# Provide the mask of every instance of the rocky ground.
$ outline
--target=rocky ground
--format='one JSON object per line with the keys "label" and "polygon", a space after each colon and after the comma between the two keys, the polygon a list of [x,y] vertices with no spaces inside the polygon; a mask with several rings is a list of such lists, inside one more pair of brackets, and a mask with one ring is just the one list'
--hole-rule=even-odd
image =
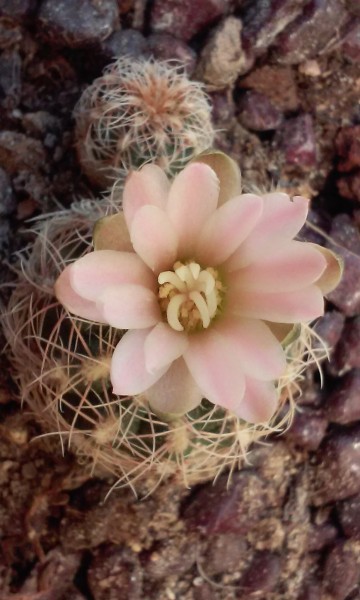
{"label": "rocky ground", "polygon": [[309,229],[305,234],[332,246],[346,260],[342,284],[332,293],[318,330],[333,349],[330,363],[324,366],[325,384],[321,390],[316,372],[308,373],[298,413],[289,432],[253,449],[248,466],[233,476],[232,486],[226,491],[227,475],[188,491],[165,483],[148,499],[138,502],[130,491],[116,491],[103,503],[110,482],[85,477],[82,467],[72,456],[62,457],[57,443],[30,442],[40,431],[33,417],[20,408],[5,353],[0,374],[0,600],[300,600],[360,600],[360,583],[360,87],[360,10],[358,0],[101,0],[0,0],[0,249],[4,262],[1,279],[8,280],[12,253],[30,240],[22,232],[26,219],[68,204],[75,198],[97,194],[80,171],[74,149],[72,110],[82,91],[112,58],[123,54],[185,59],[190,76],[205,82],[212,98],[218,145],[239,160],[247,187],[267,188],[275,186],[312,197],[311,221],[328,234],[326,238]]}

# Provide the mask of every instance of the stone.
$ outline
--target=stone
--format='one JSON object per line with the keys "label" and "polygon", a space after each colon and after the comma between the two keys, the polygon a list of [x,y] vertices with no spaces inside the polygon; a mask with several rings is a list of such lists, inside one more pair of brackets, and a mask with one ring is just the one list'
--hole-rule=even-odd
{"label": "stone", "polygon": [[10,180],[6,172],[0,167],[0,217],[9,215],[16,210],[16,200],[13,193]]}
{"label": "stone", "polygon": [[196,52],[188,45],[184,42],[166,33],[151,34],[147,39],[147,52],[157,60],[174,60],[179,61],[184,65],[186,73],[191,76],[195,69],[197,57]]}
{"label": "stone", "polygon": [[239,571],[247,563],[249,552],[248,544],[244,538],[236,534],[228,534],[219,534],[212,537],[204,554],[201,561],[206,567],[206,573],[212,576],[226,572],[232,572]]}
{"label": "stone", "polygon": [[331,600],[346,600],[351,592],[357,585],[360,574],[360,563],[357,557],[357,553],[355,547],[354,550],[348,541],[339,541],[332,549],[325,560],[322,590],[324,597],[326,593]]}
{"label": "stone", "polygon": [[227,477],[220,477],[215,484],[202,487],[194,496],[184,512],[184,518],[190,530],[199,530],[207,535],[232,533],[242,535],[247,533],[257,522],[268,504],[268,492],[263,481],[250,472],[244,471],[235,475],[228,490],[227,487]]}
{"label": "stone", "polygon": [[336,370],[336,374],[341,376],[351,369],[356,368],[360,368],[360,317],[356,317],[352,320],[350,320],[346,323],[343,334],[336,350],[333,363]]}
{"label": "stone", "polygon": [[337,182],[337,187],[340,195],[347,199],[356,201],[360,201],[360,170],[355,173],[340,178]]}
{"label": "stone", "polygon": [[253,70],[248,74],[240,79],[238,84],[240,88],[251,89],[263,94],[271,101],[271,103],[281,111],[294,111],[298,109],[300,103],[294,70],[290,67],[277,66],[271,65],[264,65]]}
{"label": "stone", "polygon": [[154,0],[151,10],[150,25],[152,32],[170,34],[174,37],[187,41],[226,14],[230,7],[230,0],[197,0],[195,4],[193,0]]}
{"label": "stone", "polygon": [[[338,382],[335,389],[328,398],[325,405],[326,415],[329,421],[343,425],[353,424],[360,419],[360,369],[354,369]],[[358,356],[357,362],[360,363],[360,356]]]}
{"label": "stone", "polygon": [[360,235],[355,226],[347,216],[345,217],[339,215],[334,219],[334,223],[330,231],[330,238],[334,240],[333,242],[327,242],[327,246],[335,252],[344,261],[344,270],[342,278],[337,288],[330,293],[327,297],[345,316],[354,316],[360,312],[360,290],[359,286],[360,274],[360,260],[359,243]]}
{"label": "stone", "polygon": [[297,16],[301,14],[307,0],[293,0],[290,2],[287,0],[253,0],[246,4],[242,15],[243,27],[243,39],[246,47],[250,49],[257,56],[262,54],[273,44],[279,33],[285,29]]}
{"label": "stone", "polygon": [[214,92],[209,94],[211,100],[212,106],[212,119],[215,124],[220,124],[224,123],[227,127],[229,121],[234,117],[235,113],[235,106],[231,96],[225,92]]}
{"label": "stone", "polygon": [[283,119],[282,113],[277,109],[265,95],[255,91],[246,91],[241,97],[237,105],[238,111],[238,118],[241,124],[249,130],[258,131],[268,131],[275,130],[281,123]]}
{"label": "stone", "polygon": [[310,552],[315,552],[321,550],[325,547],[330,545],[336,538],[338,534],[336,527],[329,523],[325,523],[324,525],[312,525],[308,535],[308,539],[307,550]]}
{"label": "stone", "polygon": [[360,493],[360,427],[356,426],[343,430],[335,431],[326,438],[317,451],[316,456],[316,463],[312,468],[312,484],[311,495],[312,503],[318,506],[332,502],[349,498],[351,496]]}
{"label": "stone", "polygon": [[39,169],[44,166],[46,160],[46,156],[41,142],[25,135],[14,131],[0,131],[0,164],[8,174],[16,174],[23,169],[28,169],[32,171]]}
{"label": "stone", "polygon": [[280,35],[277,39],[274,48],[274,55],[278,63],[285,64],[298,64],[310,58],[317,57],[318,55],[332,39],[338,30],[348,22],[349,16],[341,0],[313,0],[308,3],[302,12]]}
{"label": "stone", "polygon": [[[354,24],[349,33],[345,36],[341,45],[341,51],[344,56],[352,62],[357,63],[360,61],[360,22],[358,19]],[[359,15],[360,17],[360,10]]]}
{"label": "stone", "polygon": [[280,151],[283,155],[286,166],[296,166],[303,170],[307,170],[313,168],[316,164],[316,145],[315,136],[312,118],[310,114],[300,114],[302,115],[287,119],[278,130],[275,142]]}
{"label": "stone", "polygon": [[94,2],[90,0],[57,0],[43,0],[38,15],[40,33],[51,43],[75,48],[98,43],[110,36],[119,26],[119,12],[116,0],[98,0]]}
{"label": "stone", "polygon": [[0,0],[0,16],[10,17],[10,18],[15,20],[20,21],[34,13],[38,4],[38,0]]}
{"label": "stone", "polygon": [[95,555],[89,567],[87,574],[87,579],[90,591],[94,600],[141,600],[144,598],[142,588],[142,574],[138,556],[133,552],[121,546],[103,546],[95,551]]}
{"label": "stone", "polygon": [[344,534],[348,537],[356,540],[360,540],[360,494],[355,496],[337,504],[337,514]]}
{"label": "stone", "polygon": [[246,597],[250,597],[259,598],[259,594],[268,594],[274,589],[280,577],[281,571],[281,560],[279,555],[266,551],[258,551],[255,555],[250,565],[240,580],[239,587],[246,593]]}
{"label": "stone", "polygon": [[215,28],[206,43],[201,53],[199,63],[195,74],[197,78],[205,83],[210,91],[221,90],[234,84],[239,75],[241,75],[249,71],[253,64],[253,59],[252,55],[244,50],[241,39],[241,33],[242,25],[240,19],[233,17],[228,17]]}
{"label": "stone", "polygon": [[336,169],[341,172],[349,172],[356,168],[360,168],[360,125],[341,128],[335,139],[335,144],[337,155],[340,159]]}
{"label": "stone", "polygon": [[322,441],[325,435],[328,423],[326,418],[320,412],[307,409],[302,409],[301,412],[296,413],[292,424],[286,433],[286,438],[290,444],[303,448],[306,450],[313,451],[317,449]]}
{"label": "stone", "polygon": [[[333,310],[325,312],[325,315],[318,320],[315,325],[314,330],[326,344],[330,352],[333,352],[340,339],[344,327],[345,319],[344,315],[338,311]],[[318,348],[321,347],[321,343],[314,338],[314,347]]]}
{"label": "stone", "polygon": [[135,58],[139,58],[148,54],[147,49],[147,42],[143,35],[140,32],[133,29],[122,30],[114,31],[111,35],[101,42],[101,52],[104,58],[108,60],[113,60],[125,55],[134,57]]}
{"label": "stone", "polygon": [[22,62],[19,53],[15,50],[6,50],[0,54],[0,101],[3,106],[9,109],[13,109],[19,104],[21,96],[21,68]]}
{"label": "stone", "polygon": [[345,0],[345,3],[346,7],[351,14],[355,15],[360,17],[360,6],[358,0]]}
{"label": "stone", "polygon": [[357,254],[360,254],[360,233],[357,225],[349,215],[344,213],[345,214],[339,214],[334,217],[332,221],[330,236],[333,239],[340,245]]}

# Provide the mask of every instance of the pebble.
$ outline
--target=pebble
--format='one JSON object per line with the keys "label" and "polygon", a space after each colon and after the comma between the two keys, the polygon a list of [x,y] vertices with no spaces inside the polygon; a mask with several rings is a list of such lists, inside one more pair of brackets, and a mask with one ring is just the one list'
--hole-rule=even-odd
{"label": "pebble", "polygon": [[[360,369],[354,369],[338,382],[335,389],[328,398],[325,405],[326,415],[329,421],[343,425],[354,423],[360,419]],[[360,354],[358,354],[357,361],[360,367]]]}
{"label": "pebble", "polygon": [[337,509],[337,514],[344,534],[348,537],[360,541],[360,494],[353,497],[338,504]]}
{"label": "pebble", "polygon": [[158,60],[172,60],[179,61],[184,65],[186,73],[190,77],[195,69],[197,58],[196,52],[187,44],[181,40],[173,37],[169,34],[163,33],[151,34],[147,39],[147,49],[148,53]]}
{"label": "pebble", "polygon": [[315,57],[322,51],[334,36],[340,27],[344,26],[349,19],[349,16],[341,0],[313,0],[306,5],[304,10],[286,29],[277,39],[274,49],[274,54],[278,63],[284,64],[298,64],[307,59]]}
{"label": "pebble", "polygon": [[342,375],[351,369],[356,368],[360,368],[360,317],[356,317],[352,320],[350,320],[346,323],[343,334],[336,350],[333,363],[336,370],[336,375]]}
{"label": "pebble", "polygon": [[356,201],[360,201],[360,171],[355,172],[357,173],[347,175],[346,177],[342,177],[337,181],[337,185],[340,195],[347,199]]}
{"label": "pebble", "polygon": [[327,593],[330,600],[345,600],[358,582],[360,574],[360,563],[358,560],[356,552],[348,541],[339,541],[332,549],[327,556],[324,568],[323,583],[323,594]]}
{"label": "pebble", "polygon": [[73,0],[70,2],[67,0],[44,0],[41,5],[38,16],[40,33],[49,41],[57,45],[62,45],[74,48],[85,46],[98,43],[110,36],[113,31],[119,27],[119,14],[118,5],[116,0],[98,0],[96,3],[91,0]]}
{"label": "pebble", "polygon": [[300,102],[298,94],[298,90],[295,76],[293,68],[285,66],[264,65],[253,70],[248,74],[240,79],[238,84],[240,88],[250,88],[265,95],[271,102],[271,103],[281,111],[294,111],[298,109]]}
{"label": "pebble", "polygon": [[236,534],[221,534],[212,537],[204,554],[201,559],[201,563],[205,566],[206,574],[212,576],[223,573],[224,571],[231,572],[239,571],[248,559],[249,552],[249,548],[245,538]]}
{"label": "pebble", "polygon": [[287,119],[278,130],[275,142],[279,149],[283,154],[286,165],[298,167],[305,170],[313,168],[316,163],[316,147],[315,136],[312,118],[310,114],[301,114],[301,115]]}
{"label": "pebble", "polygon": [[227,476],[220,477],[214,485],[201,488],[194,496],[184,512],[185,521],[190,529],[198,529],[207,535],[233,533],[242,535],[246,533],[257,523],[267,504],[267,490],[264,482],[255,475],[246,471],[242,471],[234,476],[229,489],[227,489]]}
{"label": "pebble", "polygon": [[266,551],[258,551],[255,555],[250,565],[240,580],[239,588],[247,594],[247,597],[254,597],[259,598],[259,593],[268,594],[275,588],[281,573],[281,561],[279,556],[273,553]]}
{"label": "pebble", "polygon": [[350,216],[344,213],[333,217],[330,235],[333,238],[340,244],[349,250],[357,254],[360,254],[360,234],[358,226]]}
{"label": "pebble", "polygon": [[[344,38],[341,47],[341,51],[344,56],[352,62],[357,63],[360,61],[360,21],[357,20],[351,30]],[[360,10],[359,15],[360,17]]]}
{"label": "pebble", "polygon": [[113,60],[125,55],[137,58],[147,55],[147,42],[143,35],[140,32],[133,29],[128,29],[124,30],[119,30],[112,33],[111,35],[101,42],[101,52],[104,58],[108,60]]}
{"label": "pebble", "polygon": [[0,131],[0,164],[8,174],[16,174],[23,169],[29,169],[32,171],[39,169],[44,166],[46,158],[42,143],[35,139],[14,131]]}
{"label": "pebble", "polygon": [[305,449],[311,451],[317,450],[325,435],[328,423],[326,418],[318,411],[314,411],[310,409],[302,409],[300,413],[299,411],[295,416],[292,424],[286,433],[286,439],[291,444]]}
{"label": "pebble", "polygon": [[[341,337],[344,328],[345,318],[343,314],[336,310],[327,311],[324,316],[319,319],[316,323],[314,330],[321,338],[331,352],[333,352]],[[321,347],[321,344],[315,338],[314,343],[314,347]]]}
{"label": "pebble", "polygon": [[341,128],[335,139],[335,147],[340,160],[337,166],[338,171],[343,172],[349,172],[356,168],[360,168],[360,125]]}
{"label": "pebble", "polygon": [[36,9],[39,0],[0,0],[0,16],[8,17],[17,21],[20,21],[32,14]]}
{"label": "pebble", "polygon": [[226,92],[214,92],[209,94],[211,99],[212,109],[212,118],[215,124],[215,125],[223,123],[227,126],[229,121],[234,117],[235,113],[235,106],[231,96]]}
{"label": "pebble", "polygon": [[231,4],[230,0],[196,0],[196,3],[192,0],[154,0],[151,10],[151,31],[157,33],[161,32],[170,34],[174,37],[187,41],[213,23],[227,12]]}
{"label": "pebble", "polygon": [[330,545],[336,538],[338,534],[338,532],[335,526],[329,523],[322,525],[313,525],[310,530],[308,536],[308,543],[307,550],[310,552],[320,551],[325,547]]}
{"label": "pebble", "polygon": [[249,130],[258,131],[266,131],[275,130],[281,123],[283,119],[282,113],[277,109],[265,95],[255,91],[248,91],[243,94],[238,102],[238,118],[241,124]]}
{"label": "pebble", "polygon": [[102,546],[94,552],[94,557],[87,572],[87,579],[90,591],[94,600],[141,600],[144,598],[142,588],[142,574],[138,556],[131,551],[121,546]]}
{"label": "pebble", "polygon": [[10,180],[6,172],[0,167],[0,217],[9,215],[15,211],[17,203],[13,193]]}
{"label": "pebble", "polygon": [[251,54],[244,50],[241,40],[241,36],[242,24],[239,18],[229,17],[223,21],[213,31],[205,45],[201,53],[199,63],[196,72],[196,77],[207,84],[209,91],[221,90],[234,84],[239,75],[241,75],[249,71],[253,64],[253,58]]}
{"label": "pebble", "polygon": [[322,443],[317,452],[317,463],[313,468],[313,479],[311,495],[313,503],[317,505],[327,504],[334,501],[345,499],[360,492],[360,426],[344,429],[343,430],[335,431]]}
{"label": "pebble", "polygon": [[280,32],[300,14],[307,0],[293,0],[290,2],[287,0],[253,0],[246,4],[242,16],[243,26],[243,38],[246,46],[257,56],[265,52],[268,47],[272,45]]}
{"label": "pebble", "polygon": [[360,234],[356,231],[356,227],[347,216],[345,217],[338,215],[334,220],[333,226],[330,231],[330,237],[335,241],[327,243],[328,247],[338,254],[340,258],[344,261],[344,270],[342,278],[336,289],[326,296],[345,316],[354,316],[360,312],[360,290],[359,286],[360,274],[360,256],[358,253]]}

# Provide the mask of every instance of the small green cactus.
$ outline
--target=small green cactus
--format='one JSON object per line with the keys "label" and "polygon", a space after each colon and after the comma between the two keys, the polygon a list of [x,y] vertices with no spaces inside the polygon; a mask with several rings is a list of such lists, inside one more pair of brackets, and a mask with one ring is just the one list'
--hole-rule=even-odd
{"label": "small green cactus", "polygon": [[200,83],[189,80],[179,65],[163,62],[122,57],[105,69],[104,74],[93,82],[83,93],[75,109],[76,131],[76,145],[79,159],[85,173],[92,182],[100,187],[106,187],[118,179],[123,179],[129,170],[138,168],[148,162],[156,162],[171,176],[180,171],[193,156],[212,146],[214,133],[210,117],[210,103]]}

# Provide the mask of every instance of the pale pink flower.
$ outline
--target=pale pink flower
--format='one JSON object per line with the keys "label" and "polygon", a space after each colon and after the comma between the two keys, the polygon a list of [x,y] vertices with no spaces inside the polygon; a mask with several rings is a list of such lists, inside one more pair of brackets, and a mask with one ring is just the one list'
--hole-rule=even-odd
{"label": "pale pink flower", "polygon": [[286,194],[276,192],[263,195],[240,194],[240,177],[234,162],[221,153],[205,153],[187,166],[170,184],[162,169],[149,164],[128,176],[123,195],[123,212],[100,221],[94,232],[95,250],[66,267],[55,285],[56,297],[72,313],[80,317],[128,330],[117,345],[112,358],[111,377],[114,394],[135,395],[144,393],[155,413],[184,414],[198,405],[203,397],[250,422],[264,422],[271,418],[277,408],[278,396],[275,383],[286,371],[286,357],[282,342],[295,323],[311,321],[324,313],[323,294],[336,286],[340,271],[338,261],[332,253],[316,245],[293,240],[306,221],[309,201],[299,196],[290,199]]}

